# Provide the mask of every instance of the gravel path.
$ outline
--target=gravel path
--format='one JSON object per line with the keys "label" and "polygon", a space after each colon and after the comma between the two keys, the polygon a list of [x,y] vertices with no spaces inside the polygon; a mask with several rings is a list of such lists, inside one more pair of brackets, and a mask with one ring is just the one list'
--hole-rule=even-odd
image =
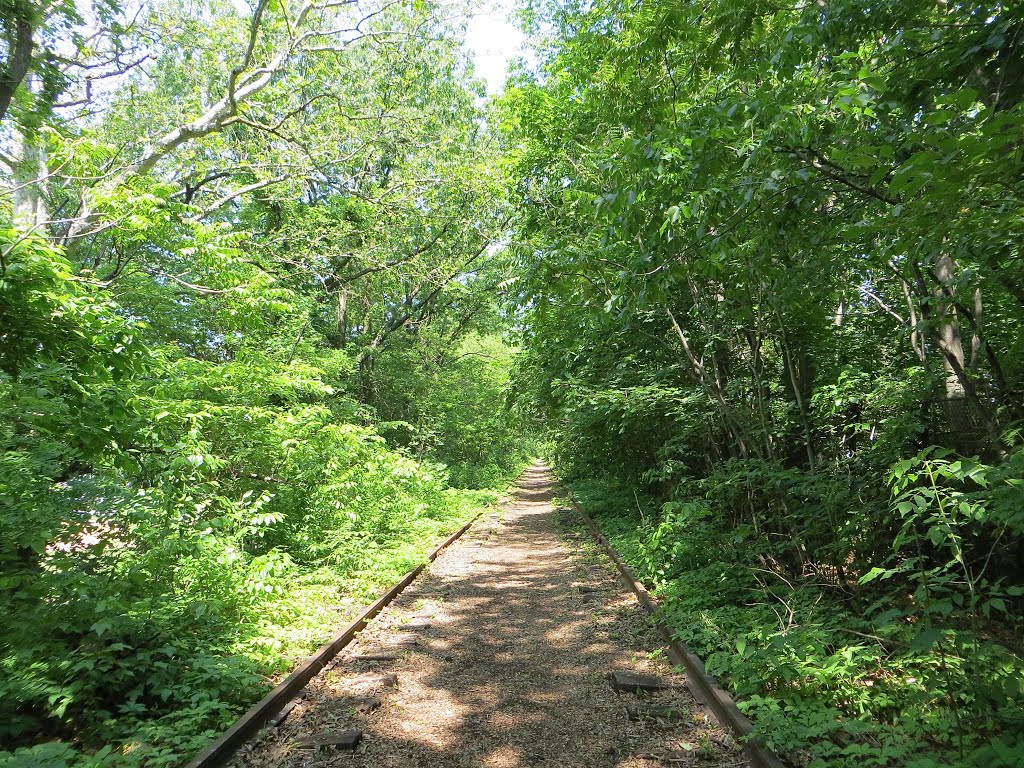
{"label": "gravel path", "polygon": [[[356,768],[553,768],[557,766],[641,768],[664,765],[747,766],[733,742],[689,693],[666,660],[637,600],[616,581],[614,566],[591,545],[581,521],[568,509],[554,509],[551,474],[540,463],[526,470],[514,499],[480,521],[362,633],[354,645],[307,687],[307,697],[282,723],[236,757],[234,767],[352,766]],[[649,694],[616,693],[608,677],[613,670],[656,675],[671,687]],[[353,728],[364,733],[356,750],[303,744],[302,739],[330,737]],[[644,708],[638,720],[630,720],[628,706]]]}

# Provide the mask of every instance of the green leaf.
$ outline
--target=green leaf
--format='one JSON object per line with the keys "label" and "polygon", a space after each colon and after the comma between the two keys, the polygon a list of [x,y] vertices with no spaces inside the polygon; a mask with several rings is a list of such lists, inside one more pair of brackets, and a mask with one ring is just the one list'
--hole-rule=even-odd
{"label": "green leaf", "polygon": [[910,650],[917,652],[925,652],[931,650],[933,646],[941,640],[943,634],[941,629],[933,628],[927,628],[917,633],[910,643]]}
{"label": "green leaf", "polygon": [[113,624],[107,621],[98,621],[90,626],[90,631],[95,632],[99,636],[101,636],[112,628]]}

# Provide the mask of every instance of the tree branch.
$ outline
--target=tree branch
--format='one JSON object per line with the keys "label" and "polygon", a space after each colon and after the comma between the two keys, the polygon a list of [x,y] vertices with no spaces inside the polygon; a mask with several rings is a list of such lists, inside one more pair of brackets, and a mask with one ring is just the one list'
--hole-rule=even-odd
{"label": "tree branch", "polygon": [[269,186],[287,181],[292,176],[283,174],[276,177],[259,181],[245,186],[223,196],[213,203],[209,205],[201,211],[190,217],[194,221],[200,220],[212,214],[225,205],[234,200],[246,194]]}
{"label": "tree branch", "polygon": [[0,121],[4,118],[9,108],[15,92],[25,78],[31,63],[31,54],[34,45],[30,11],[27,7],[15,4],[14,39],[7,61],[0,66]]}

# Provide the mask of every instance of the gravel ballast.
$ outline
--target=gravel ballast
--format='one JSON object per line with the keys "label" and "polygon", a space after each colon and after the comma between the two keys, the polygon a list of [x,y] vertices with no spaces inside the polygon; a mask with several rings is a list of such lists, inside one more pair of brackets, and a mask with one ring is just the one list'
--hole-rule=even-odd
{"label": "gravel ballast", "polygon": [[[687,690],[684,678],[665,660],[643,609],[617,579],[613,564],[592,546],[574,512],[552,506],[553,479],[546,467],[537,463],[524,473],[514,497],[496,515],[486,516],[445,552],[316,679],[285,720],[235,756],[234,768],[321,766],[351,766],[355,768],[537,768],[572,767],[645,768],[662,765],[747,766],[736,744]],[[331,746],[332,734],[353,732],[346,748]],[[621,685],[641,674],[644,686]]]}

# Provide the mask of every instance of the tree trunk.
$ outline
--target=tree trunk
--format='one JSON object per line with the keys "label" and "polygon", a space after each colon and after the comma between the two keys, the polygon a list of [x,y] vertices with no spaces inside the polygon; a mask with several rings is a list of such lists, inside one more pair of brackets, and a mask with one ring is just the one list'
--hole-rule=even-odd
{"label": "tree trunk", "polygon": [[14,188],[13,199],[13,219],[15,228],[21,231],[29,231],[42,225],[49,220],[43,193],[43,184],[47,174],[46,153],[39,136],[21,132],[18,138],[18,156],[13,175]]}
{"label": "tree trunk", "polygon": [[[992,417],[988,406],[981,398],[967,371],[961,333],[956,312],[954,287],[955,263],[951,256],[942,253],[936,261],[935,276],[938,283],[933,294],[936,300],[937,316],[932,332],[943,355],[944,377],[944,415],[949,426],[953,447],[961,453],[975,453],[986,447],[983,443],[988,442],[991,447],[998,447],[999,437],[998,426]],[[984,433],[984,438],[980,439],[979,431]]]}
{"label": "tree trunk", "polygon": [[33,10],[30,3],[15,2],[10,6],[5,7],[5,11],[10,14],[10,18],[6,23],[9,33],[7,41],[8,53],[6,61],[0,61],[0,121],[6,115],[15,93],[27,74],[31,63],[31,57],[34,44],[32,22]]}
{"label": "tree trunk", "polygon": [[962,370],[964,366],[964,354],[956,312],[951,299],[953,290],[951,286],[955,268],[953,258],[944,254],[939,257],[936,263],[935,275],[939,284],[935,292],[940,323],[936,331],[942,348],[945,353],[944,367],[945,373],[945,396],[947,400],[963,400],[966,396],[964,383],[956,373],[957,368]]}
{"label": "tree trunk", "polygon": [[347,333],[347,309],[348,293],[347,288],[340,288],[337,294],[337,305],[336,328],[339,349],[345,350]]}

